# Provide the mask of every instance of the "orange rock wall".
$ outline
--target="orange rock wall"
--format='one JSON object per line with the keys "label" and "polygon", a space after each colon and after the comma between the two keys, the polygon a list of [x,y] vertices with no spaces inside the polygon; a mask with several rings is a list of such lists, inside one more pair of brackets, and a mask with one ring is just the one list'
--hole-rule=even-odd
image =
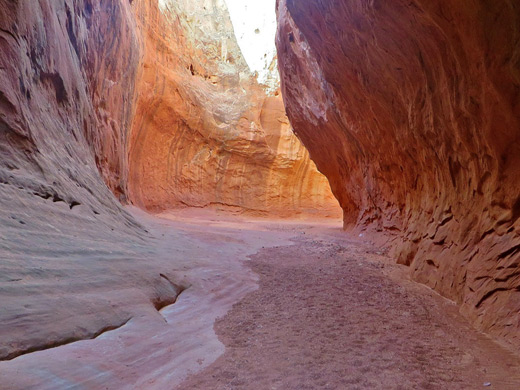
{"label": "orange rock wall", "polygon": [[[325,178],[318,174],[301,144],[293,137],[279,97],[268,97],[251,78],[237,48],[228,19],[219,1],[175,1],[177,8],[166,14],[159,13],[156,0],[0,0],[0,361],[33,351],[97,336],[104,329],[115,328],[127,322],[136,306],[146,306],[172,292],[164,276],[172,272],[170,261],[162,264],[148,233],[119,203],[131,201],[155,210],[185,204],[201,206],[219,202],[260,212],[270,208],[293,215],[300,206],[316,209],[322,215],[335,205]],[[208,38],[203,30],[191,31],[188,26],[201,26],[220,33],[218,41]],[[204,2],[215,15],[197,13]],[[212,27],[213,19],[206,16],[216,16],[225,25]]]}
{"label": "orange rock wall", "polygon": [[160,10],[154,2],[136,1],[133,6],[139,29],[142,33],[144,54],[138,76],[136,110],[131,132],[129,187],[130,200],[141,207],[155,211],[184,206],[205,207],[209,206],[258,214],[276,214],[282,216],[294,216],[302,212],[333,216],[339,216],[341,212],[324,176],[319,173],[300,142],[292,133],[280,96],[269,96],[250,73],[236,41],[225,3],[221,1],[172,1]]}
{"label": "orange rock wall", "polygon": [[279,24],[277,43],[283,95],[291,123],[319,168],[328,178],[343,209],[345,227],[357,226],[372,231],[393,233],[393,243],[398,261],[409,266],[413,277],[461,304],[461,309],[479,328],[520,346],[520,69],[520,3],[511,1],[408,1],[278,0]]}
{"label": "orange rock wall", "polygon": [[236,42],[225,4],[221,1],[175,1],[161,12],[156,1],[125,1],[101,2],[95,0],[69,1],[58,4],[42,0],[30,5],[21,1],[0,5],[2,65],[0,71],[1,175],[4,182],[30,188],[46,197],[64,198],[69,204],[90,202],[91,193],[109,208],[120,206],[107,194],[104,182],[120,201],[134,203],[151,211],[183,206],[203,207],[213,205],[259,213],[271,213],[294,216],[302,211],[337,216],[339,209],[326,180],[316,169],[305,149],[292,133],[280,97],[268,96],[251,75]]}

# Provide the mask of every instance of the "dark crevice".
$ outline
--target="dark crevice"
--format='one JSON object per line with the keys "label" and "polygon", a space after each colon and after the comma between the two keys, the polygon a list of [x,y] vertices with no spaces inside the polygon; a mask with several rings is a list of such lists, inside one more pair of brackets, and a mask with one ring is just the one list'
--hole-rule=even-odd
{"label": "dark crevice", "polygon": [[430,259],[426,260],[426,262],[427,264],[436,268],[439,268],[439,265],[435,263],[432,259]]}
{"label": "dark crevice", "polygon": [[516,277],[520,276],[520,271],[516,272],[514,272],[506,276],[493,278],[495,282],[500,282],[502,283],[507,282],[512,279]]}
{"label": "dark crevice", "polygon": [[505,251],[501,253],[498,257],[499,260],[502,259],[509,257],[516,254],[516,253],[520,252],[520,244],[514,246],[508,250]]}
{"label": "dark crevice", "polygon": [[75,32],[74,31],[73,20],[74,20],[71,14],[71,12],[68,6],[66,8],[66,16],[67,14],[66,24],[67,32],[72,46],[78,58],[80,57],[79,45],[78,44]]}
{"label": "dark crevice", "polygon": [[76,201],[72,201],[69,205],[70,209],[72,210],[74,207],[82,205],[81,204],[81,203]]}
{"label": "dark crevice", "polygon": [[13,38],[16,42],[18,45],[18,39],[13,33],[8,30],[1,28],[0,27],[0,32],[4,33],[8,35]]}
{"label": "dark crevice", "polygon": [[161,273],[160,276],[161,279],[167,282],[169,289],[168,293],[162,294],[154,299],[152,303],[157,311],[159,312],[163,309],[176,303],[181,293],[185,291],[188,287],[177,284],[173,282],[165,275]]}
{"label": "dark crevice", "polygon": [[482,196],[483,194],[484,196],[483,190],[484,186],[491,177],[491,173],[488,171],[486,171],[479,181],[477,188],[477,193]]}
{"label": "dark crevice", "polygon": [[40,77],[41,80],[50,82],[54,88],[55,92],[56,99],[58,103],[63,104],[68,101],[68,94],[63,80],[61,76],[57,73],[42,73]]}
{"label": "dark crevice", "polygon": [[56,194],[54,194],[52,199],[54,203],[61,202],[65,202],[65,200],[58,195]]}
{"label": "dark crevice", "polygon": [[516,200],[512,207],[512,213],[511,224],[514,224],[520,217],[520,195]]}
{"label": "dark crevice", "polygon": [[439,228],[440,227],[445,225],[453,219],[453,215],[449,215],[443,219],[439,224]]}
{"label": "dark crevice", "polygon": [[0,361],[9,361],[21,356],[36,352],[38,352],[56,348],[74,343],[80,341],[93,340],[104,334],[121,328],[127,324],[131,319],[130,317],[123,322],[118,325],[110,325],[106,326],[95,332],[84,336],[85,337],[70,337],[57,341],[53,341],[40,345],[32,346],[22,350],[15,351],[9,354],[5,357],[0,358]]}
{"label": "dark crevice", "polygon": [[60,202],[67,203],[71,211],[74,207],[82,205],[81,204],[81,203],[75,200],[71,200],[71,201],[66,200],[58,194],[47,189],[48,190],[40,191],[34,191],[33,194],[34,195],[46,200],[52,199],[53,203],[58,203]]}
{"label": "dark crevice", "polygon": [[50,193],[45,193],[33,192],[34,195],[42,198],[46,200],[54,196]]}
{"label": "dark crevice", "polygon": [[495,232],[495,229],[493,228],[490,229],[484,232],[480,239],[482,241],[486,236],[490,235]]}
{"label": "dark crevice", "polygon": [[462,167],[458,161],[453,161],[450,157],[449,160],[449,171],[453,187],[456,188],[457,186],[457,180],[459,176]]}
{"label": "dark crevice", "polygon": [[511,289],[505,288],[496,288],[486,293],[479,301],[475,306],[477,308],[478,308],[487,300],[496,294],[496,293],[504,291],[508,291]]}

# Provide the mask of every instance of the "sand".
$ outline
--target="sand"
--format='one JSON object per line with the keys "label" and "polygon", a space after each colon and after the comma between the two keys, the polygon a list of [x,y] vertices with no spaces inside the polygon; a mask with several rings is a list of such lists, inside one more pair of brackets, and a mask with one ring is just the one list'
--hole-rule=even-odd
{"label": "sand", "polygon": [[[130,209],[155,239],[154,266],[170,272],[187,287],[174,303],[158,311],[152,304],[130,307],[131,318],[123,327],[106,332],[92,340],[84,340],[45,350],[26,354],[9,361],[0,362],[0,389],[118,389],[444,389],[475,389],[491,382],[491,388],[517,390],[520,386],[520,359],[484,335],[473,330],[458,313],[457,306],[425,287],[408,280],[406,267],[397,265],[365,237],[354,237],[342,231],[340,221],[254,220],[198,210],[189,210],[152,217],[134,209]],[[132,265],[137,273],[146,264]],[[140,290],[136,285],[133,294]]]}

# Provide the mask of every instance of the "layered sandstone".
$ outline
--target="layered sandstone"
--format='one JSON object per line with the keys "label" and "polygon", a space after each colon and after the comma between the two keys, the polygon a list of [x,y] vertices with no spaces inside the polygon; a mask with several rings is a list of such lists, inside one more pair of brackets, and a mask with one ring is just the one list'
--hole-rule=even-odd
{"label": "layered sandstone", "polygon": [[462,311],[480,328],[520,346],[520,194],[518,188],[520,172],[520,5],[515,2],[477,1],[472,2],[430,1],[344,1],[278,0],[279,27],[277,43],[283,94],[289,119],[320,170],[327,176],[344,212],[345,227],[359,226],[368,230],[395,233],[394,245],[399,262],[410,266],[412,276],[462,305]]}
{"label": "layered sandstone", "polygon": [[133,16],[128,2],[87,0],[61,1],[0,1],[0,185],[0,361],[31,350],[57,345],[65,341],[91,337],[106,327],[118,326],[128,319],[127,305],[139,294],[121,294],[130,286],[141,285],[145,296],[152,296],[158,274],[129,272],[124,265],[129,259],[143,258],[147,233],[123,209],[110,190],[121,195],[124,191],[127,166],[126,140],[140,49]]}
{"label": "layered sandstone", "polygon": [[187,1],[162,1],[160,8],[152,2],[135,2],[134,7],[138,28],[142,32],[144,56],[138,76],[136,110],[131,132],[130,154],[129,197],[133,203],[153,211],[183,206],[202,207],[210,206],[258,214],[273,214],[281,216],[294,216],[303,212],[325,215],[337,215],[339,209],[325,177],[318,172],[305,149],[292,132],[279,93],[270,94],[258,83],[246,64],[236,40],[230,18],[224,1]]}
{"label": "layered sandstone", "polygon": [[1,95],[0,118],[2,127],[0,163],[3,181],[9,184],[17,182],[27,190],[31,189],[39,194],[60,197],[70,205],[82,196],[74,194],[82,189],[94,192],[93,197],[107,202],[107,191],[98,178],[98,169],[110,189],[117,194],[124,192],[127,171],[126,144],[127,129],[131,122],[132,104],[139,53],[135,26],[129,5],[124,2],[102,3],[89,0],[66,1],[61,4],[41,0],[33,3],[17,1],[0,4],[1,46]]}

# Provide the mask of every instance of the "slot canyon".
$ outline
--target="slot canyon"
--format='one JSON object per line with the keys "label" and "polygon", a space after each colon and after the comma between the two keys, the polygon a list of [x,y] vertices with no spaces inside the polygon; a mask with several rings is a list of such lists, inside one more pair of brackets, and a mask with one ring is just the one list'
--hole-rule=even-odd
{"label": "slot canyon", "polygon": [[123,389],[281,389],[520,389],[520,3],[514,0],[262,0],[0,0],[0,390]]}

